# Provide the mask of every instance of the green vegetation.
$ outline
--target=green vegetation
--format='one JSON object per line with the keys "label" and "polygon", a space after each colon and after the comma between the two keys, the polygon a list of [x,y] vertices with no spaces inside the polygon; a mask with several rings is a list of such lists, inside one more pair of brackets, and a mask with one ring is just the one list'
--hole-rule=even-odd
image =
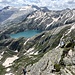
{"label": "green vegetation", "polygon": [[[26,56],[23,56],[21,57],[15,61],[13,66],[11,67],[14,73],[16,73],[16,75],[21,75],[22,69],[22,67],[25,67],[31,64],[32,65],[37,62],[38,62],[38,61],[43,55],[44,54],[41,54],[37,55],[32,55],[32,57],[30,58]],[[19,71],[17,74],[16,71]]]}
{"label": "green vegetation", "polygon": [[56,71],[57,72],[59,72],[61,68],[60,64],[56,64],[55,63],[54,68]]}
{"label": "green vegetation", "polygon": [[6,72],[4,67],[0,64],[0,75],[4,75],[5,73]]}

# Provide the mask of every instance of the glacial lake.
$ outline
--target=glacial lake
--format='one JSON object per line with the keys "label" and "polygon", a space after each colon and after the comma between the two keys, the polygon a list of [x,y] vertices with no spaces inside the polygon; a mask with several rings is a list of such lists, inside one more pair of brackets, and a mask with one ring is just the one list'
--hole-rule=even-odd
{"label": "glacial lake", "polygon": [[28,31],[21,32],[14,34],[10,34],[10,37],[15,38],[25,37],[28,38],[32,37],[42,32],[41,30],[26,30]]}

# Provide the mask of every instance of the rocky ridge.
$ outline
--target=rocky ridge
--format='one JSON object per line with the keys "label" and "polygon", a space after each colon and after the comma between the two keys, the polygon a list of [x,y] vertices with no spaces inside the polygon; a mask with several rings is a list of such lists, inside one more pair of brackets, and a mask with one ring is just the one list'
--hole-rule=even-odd
{"label": "rocky ridge", "polygon": [[[46,8],[42,8],[30,6],[26,6],[28,7],[16,8],[17,9],[13,11],[16,11],[8,18],[1,23],[1,29],[0,28],[1,33],[8,33],[8,34],[21,32],[26,30],[35,29],[44,30],[42,31],[47,30],[48,30],[61,26],[73,23],[75,22],[75,17],[74,13],[75,15],[75,10],[74,9],[70,10],[72,9],[67,9],[59,11],[54,11],[48,10]],[[7,14],[5,11],[5,16]],[[44,11],[45,9],[48,11]],[[3,28],[4,30],[3,32],[2,30]],[[8,9],[11,10],[13,9]],[[3,10],[6,11],[8,10]],[[9,10],[8,12],[10,13]],[[2,13],[1,11],[0,13]]]}

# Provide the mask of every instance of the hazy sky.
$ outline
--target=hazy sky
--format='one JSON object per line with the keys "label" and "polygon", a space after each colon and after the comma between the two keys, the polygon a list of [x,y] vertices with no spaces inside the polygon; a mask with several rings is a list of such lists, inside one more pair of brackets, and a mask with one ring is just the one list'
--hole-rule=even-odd
{"label": "hazy sky", "polygon": [[60,9],[71,8],[75,8],[75,0],[0,0],[0,8],[10,5],[8,6],[19,6],[17,7],[22,6],[23,6],[27,4],[31,5],[44,6],[49,7],[51,9]]}

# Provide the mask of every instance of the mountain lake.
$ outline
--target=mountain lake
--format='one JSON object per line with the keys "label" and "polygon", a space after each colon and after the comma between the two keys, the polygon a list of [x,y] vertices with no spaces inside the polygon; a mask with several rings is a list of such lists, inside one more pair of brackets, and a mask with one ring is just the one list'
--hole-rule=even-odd
{"label": "mountain lake", "polygon": [[17,33],[15,34],[10,34],[10,37],[15,38],[25,37],[28,38],[32,37],[42,32],[41,30],[25,30],[27,31]]}

